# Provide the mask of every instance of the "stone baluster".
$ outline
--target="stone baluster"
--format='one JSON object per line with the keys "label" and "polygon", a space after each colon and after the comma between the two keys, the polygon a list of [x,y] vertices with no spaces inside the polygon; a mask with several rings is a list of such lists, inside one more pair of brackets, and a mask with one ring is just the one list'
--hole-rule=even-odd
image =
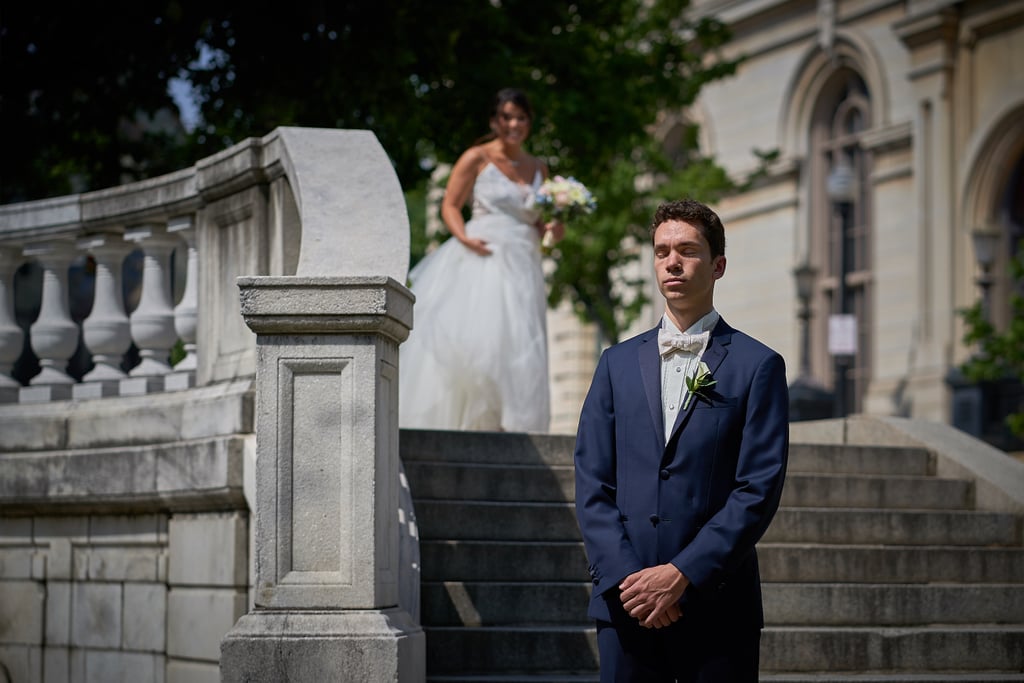
{"label": "stone baluster", "polygon": [[119,383],[127,374],[119,367],[131,343],[130,323],[124,307],[124,296],[122,288],[122,271],[124,259],[132,248],[117,234],[96,234],[78,241],[78,248],[90,252],[96,261],[96,270],[93,306],[87,319],[83,321],[83,341],[93,356],[94,368],[83,377],[83,383],[75,386],[72,391],[73,398],[93,398],[115,395],[119,392]]}
{"label": "stone baluster", "polygon": [[43,271],[41,308],[37,320],[30,326],[30,344],[38,359],[42,370],[30,380],[30,386],[21,388],[19,392],[19,401],[30,403],[69,399],[71,395],[71,387],[76,381],[66,373],[67,363],[77,348],[79,337],[79,328],[70,315],[68,291],[68,270],[77,253],[70,242],[56,240],[26,245],[23,254],[36,259]]}
{"label": "stone baluster", "polygon": [[13,302],[13,276],[21,262],[21,250],[0,246],[0,403],[17,401],[20,383],[10,375],[13,365],[18,360],[23,348],[24,334],[16,321]]}
{"label": "stone baluster", "polygon": [[126,395],[147,393],[163,389],[163,376],[171,371],[169,360],[170,351],[177,339],[170,287],[170,256],[178,241],[178,237],[169,235],[159,224],[144,224],[125,231],[125,239],[140,244],[144,254],[141,298],[137,307],[130,317],[130,326],[132,338],[139,350],[141,361],[130,373],[131,377],[121,382],[120,392]]}
{"label": "stone baluster", "polygon": [[184,291],[181,300],[174,309],[174,326],[178,336],[182,340],[186,356],[174,366],[174,371],[165,377],[165,390],[170,391],[187,389],[195,385],[197,364],[196,349],[198,310],[198,252],[196,246],[196,236],[192,215],[176,217],[170,221],[167,229],[169,234],[178,234],[185,240],[187,251],[187,260]]}

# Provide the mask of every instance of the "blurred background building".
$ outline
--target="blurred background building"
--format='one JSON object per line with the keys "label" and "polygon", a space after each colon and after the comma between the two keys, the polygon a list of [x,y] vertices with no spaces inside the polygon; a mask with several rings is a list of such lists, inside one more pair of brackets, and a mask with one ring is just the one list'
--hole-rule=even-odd
{"label": "blurred background building", "polygon": [[[822,417],[860,413],[914,417],[953,423],[1003,439],[1001,418],[989,414],[1020,402],[1019,384],[986,401],[960,388],[957,369],[973,351],[962,342],[964,327],[958,312],[985,296],[990,317],[998,329],[1010,324],[1009,298],[1014,286],[1007,267],[1024,233],[1024,71],[1010,66],[1024,64],[1024,2],[697,0],[691,11],[723,19],[734,34],[726,55],[746,57],[735,76],[706,85],[693,111],[665,114],[657,132],[671,147],[675,131],[691,116],[700,124],[702,149],[737,177],[753,171],[753,149],[778,151],[766,177],[716,206],[726,227],[728,271],[716,289],[716,304],[725,318],[784,353],[797,398],[811,398],[803,416]],[[572,431],[594,359],[596,338],[555,314],[551,324],[554,411],[553,432]],[[633,328],[637,332],[655,324],[662,310],[655,304]]]}

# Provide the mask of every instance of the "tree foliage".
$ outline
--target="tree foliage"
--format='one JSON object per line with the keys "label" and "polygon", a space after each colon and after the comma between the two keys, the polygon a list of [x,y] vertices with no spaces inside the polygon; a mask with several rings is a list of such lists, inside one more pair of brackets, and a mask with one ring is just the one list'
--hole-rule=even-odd
{"label": "tree foliage", "polygon": [[[574,175],[593,189],[600,200],[599,213],[573,226],[557,253],[550,300],[572,300],[584,316],[597,322],[606,338],[614,341],[643,304],[626,283],[613,283],[634,254],[622,248],[624,236],[641,237],[659,192],[712,196],[731,187],[727,177],[698,155],[692,133],[682,151],[669,160],[651,140],[650,128],[659,112],[680,110],[693,103],[704,85],[732,73],[737,63],[716,54],[729,36],[722,25],[711,19],[689,20],[686,0],[586,0],[540,3],[523,0],[452,0],[440,4],[399,0],[297,0],[268,11],[227,0],[157,0],[109,5],[102,12],[81,3],[57,10],[44,3],[14,3],[0,14],[0,57],[4,66],[0,102],[6,139],[0,179],[0,200],[7,202],[98,188],[179,168],[243,139],[283,125],[372,129],[390,155],[403,186],[419,198],[433,164],[452,161],[486,131],[492,97],[499,87],[518,86],[528,91],[538,114],[529,146],[557,172]],[[166,86],[174,76],[189,80],[202,117],[194,130],[140,125],[174,108]],[[638,191],[637,177],[652,181]]]}
{"label": "tree foliage", "polygon": [[156,7],[146,2],[113,2],[101,8],[87,3],[53,3],[7,2],[0,13],[0,129],[4,138],[0,164],[0,201],[7,203],[111,186],[175,170],[191,163],[187,142],[166,82],[186,66],[195,51],[195,35],[173,3]]}
{"label": "tree foliage", "polygon": [[[1005,330],[1000,331],[993,324],[981,301],[961,311],[965,324],[964,344],[977,346],[977,351],[962,367],[965,376],[973,382],[995,381],[1011,378],[1024,382],[1024,296],[1020,287],[1024,284],[1024,241],[1017,248],[1015,257],[1010,263],[1011,280],[1019,285],[1010,296],[1010,321]],[[1024,410],[1007,416],[1007,424],[1013,434],[1024,437]]]}

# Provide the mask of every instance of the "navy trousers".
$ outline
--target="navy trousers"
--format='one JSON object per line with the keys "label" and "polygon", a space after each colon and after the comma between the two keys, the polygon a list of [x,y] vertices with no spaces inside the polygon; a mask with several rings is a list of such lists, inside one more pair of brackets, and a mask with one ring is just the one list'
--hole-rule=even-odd
{"label": "navy trousers", "polygon": [[759,652],[761,629],[745,625],[729,625],[729,613],[687,615],[684,606],[684,616],[674,624],[660,629],[646,629],[624,611],[616,596],[608,600],[613,622],[597,621],[597,631],[600,660],[600,683],[757,683],[759,670]]}

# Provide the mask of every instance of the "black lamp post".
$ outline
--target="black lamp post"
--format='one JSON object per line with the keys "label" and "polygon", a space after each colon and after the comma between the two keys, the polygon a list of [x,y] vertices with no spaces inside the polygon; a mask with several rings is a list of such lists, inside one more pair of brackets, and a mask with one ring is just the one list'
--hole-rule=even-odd
{"label": "black lamp post", "polygon": [[801,352],[799,377],[804,378],[810,377],[811,373],[810,366],[810,321],[811,315],[810,300],[813,293],[813,285],[818,271],[808,263],[803,263],[793,270],[800,307],[798,317],[801,322]]}
{"label": "black lamp post", "polygon": [[1000,236],[997,231],[987,228],[975,228],[971,234],[975,256],[981,271],[976,281],[981,291],[981,301],[983,314],[986,320],[991,322],[991,288],[994,282],[991,269],[994,264]]}
{"label": "black lamp post", "polygon": [[790,421],[797,421],[826,419],[832,416],[834,400],[833,395],[811,376],[810,349],[810,321],[812,317],[811,302],[817,270],[808,263],[803,263],[792,270],[796,283],[796,291],[800,306],[797,316],[801,322],[800,359],[799,374],[789,388],[790,409]]}
{"label": "black lamp post", "polygon": [[[846,280],[847,268],[847,236],[849,232],[852,208],[857,192],[855,173],[846,158],[841,152],[837,152],[834,164],[826,180],[826,191],[829,198],[838,211],[840,224],[836,254],[839,266],[835,269],[838,278],[836,294],[836,313],[841,315],[848,313],[847,288]],[[847,402],[847,369],[851,359],[847,353],[834,352],[835,374],[835,417],[845,417],[848,409]]]}

